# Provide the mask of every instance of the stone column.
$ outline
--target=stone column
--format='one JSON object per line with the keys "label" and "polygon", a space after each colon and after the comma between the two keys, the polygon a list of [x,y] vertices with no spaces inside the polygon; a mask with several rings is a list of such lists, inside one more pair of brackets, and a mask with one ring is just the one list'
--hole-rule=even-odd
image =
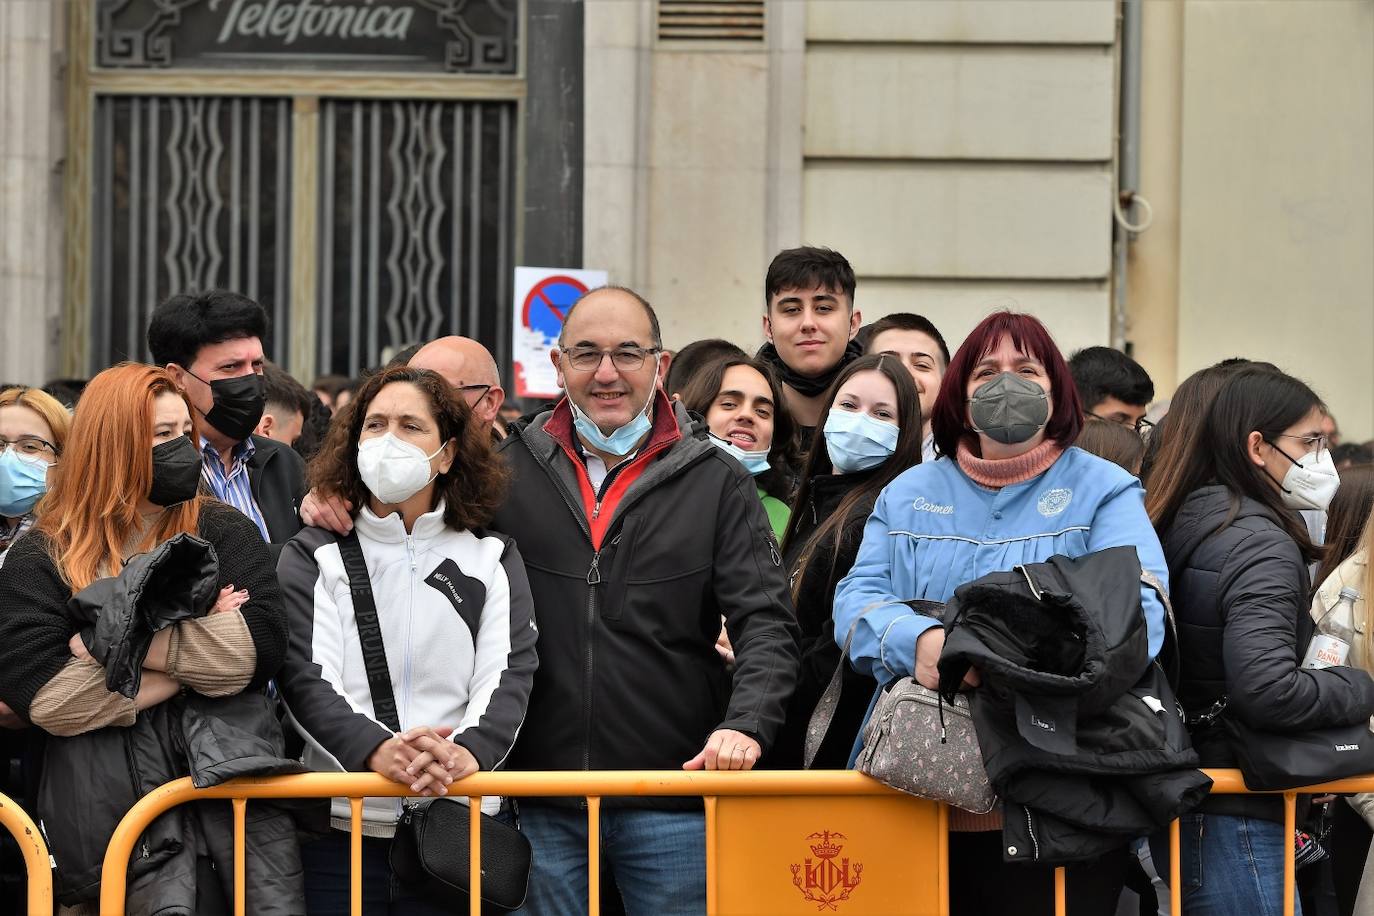
{"label": "stone column", "polygon": [[0,384],[13,382],[40,384],[56,372],[58,321],[62,286],[63,206],[60,170],[65,133],[61,67],[65,5],[47,0],[5,0],[0,3]]}

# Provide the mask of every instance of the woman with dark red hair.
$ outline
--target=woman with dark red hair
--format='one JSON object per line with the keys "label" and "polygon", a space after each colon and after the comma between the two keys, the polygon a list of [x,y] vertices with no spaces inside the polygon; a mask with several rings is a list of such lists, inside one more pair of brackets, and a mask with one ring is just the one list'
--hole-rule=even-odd
{"label": "woman with dark red hair", "polygon": [[[935,690],[945,631],[935,618],[915,615],[904,602],[913,598],[948,602],[958,587],[985,575],[1061,555],[1076,557],[1114,546],[1135,546],[1142,566],[1167,583],[1167,568],[1160,544],[1144,508],[1144,493],[1138,480],[1122,468],[1072,446],[1083,424],[1081,405],[1065,360],[1043,325],[1032,316],[999,311],[981,322],[953,357],[932,412],[932,431],[941,459],[911,467],[883,490],[867,523],[856,563],[837,589],[834,610],[836,639],[854,629],[850,660],[856,669],[883,684],[913,674],[922,685]],[[983,817],[952,809],[949,855],[952,914],[1053,912],[1052,870],[1043,866],[1003,863],[1000,810]],[[1069,914],[1114,913],[1127,862],[1124,837],[1122,854],[1069,869]],[[1164,633],[1164,609],[1152,588],[1141,589],[1151,657],[1160,651]]]}

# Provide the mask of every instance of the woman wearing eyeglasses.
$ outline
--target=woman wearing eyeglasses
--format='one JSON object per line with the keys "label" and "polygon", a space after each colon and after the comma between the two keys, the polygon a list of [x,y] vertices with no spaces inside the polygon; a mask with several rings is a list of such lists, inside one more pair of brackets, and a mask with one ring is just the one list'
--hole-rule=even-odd
{"label": "woman wearing eyeglasses", "polygon": [[[1200,445],[1183,465],[1163,475],[1147,506],[1164,546],[1177,621],[1181,667],[1178,692],[1202,766],[1226,768],[1238,764],[1226,727],[1227,717],[1260,732],[1290,734],[1362,722],[1374,712],[1374,681],[1366,671],[1344,665],[1308,670],[1299,666],[1315,630],[1309,609],[1309,564],[1323,557],[1323,549],[1313,544],[1298,511],[1326,509],[1340,483],[1321,429],[1324,408],[1315,393],[1301,381],[1268,367],[1238,369],[1224,384],[1196,433]],[[1195,814],[1180,819],[1184,912],[1190,916],[1239,913],[1274,916],[1282,911],[1284,850],[1295,841],[1284,825],[1284,805],[1279,797],[1212,795]],[[1152,839],[1155,862],[1167,862],[1167,836]]]}
{"label": "woman wearing eyeglasses", "polygon": [[0,391],[0,566],[13,542],[34,524],[34,508],[47,489],[48,469],[58,462],[71,421],[68,412],[56,399],[39,389],[16,387]]}

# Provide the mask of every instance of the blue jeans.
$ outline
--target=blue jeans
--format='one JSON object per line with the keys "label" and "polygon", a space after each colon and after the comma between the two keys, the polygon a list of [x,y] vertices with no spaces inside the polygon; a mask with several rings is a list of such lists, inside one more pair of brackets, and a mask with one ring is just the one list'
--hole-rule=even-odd
{"label": "blue jeans", "polygon": [[[347,916],[351,913],[350,852],[350,833],[333,829],[328,837],[301,845],[301,855],[305,873],[306,910],[309,916]],[[394,878],[389,865],[390,839],[366,837],[362,838],[362,891],[364,916],[447,916],[452,910],[434,905],[418,897]]]}
{"label": "blue jeans", "polygon": [[[702,811],[670,811],[603,807],[600,815],[601,857],[613,873],[628,916],[698,916],[705,912],[705,825]],[[518,913],[534,916],[570,916],[588,913],[587,815],[586,810],[520,802],[518,824],[532,845],[533,865],[527,903]]]}
{"label": "blue jeans", "polygon": [[[1293,844],[1294,838],[1280,823],[1254,818],[1225,815],[1193,814],[1180,818],[1180,857],[1184,916],[1282,916],[1283,896],[1283,862],[1285,849]],[[1169,880],[1169,840],[1166,832],[1150,838],[1151,854],[1165,882]],[[1302,916],[1295,888],[1294,915]]]}

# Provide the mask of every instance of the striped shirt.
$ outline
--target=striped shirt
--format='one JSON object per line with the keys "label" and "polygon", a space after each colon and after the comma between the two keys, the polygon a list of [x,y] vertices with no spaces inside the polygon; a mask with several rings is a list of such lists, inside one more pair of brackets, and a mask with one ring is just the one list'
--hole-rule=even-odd
{"label": "striped shirt", "polygon": [[216,498],[236,508],[251,520],[257,526],[265,541],[271,541],[264,518],[252,494],[248,463],[257,449],[251,437],[242,441],[233,449],[231,467],[226,470],[216,449],[202,437],[200,441],[203,457],[202,478]]}

